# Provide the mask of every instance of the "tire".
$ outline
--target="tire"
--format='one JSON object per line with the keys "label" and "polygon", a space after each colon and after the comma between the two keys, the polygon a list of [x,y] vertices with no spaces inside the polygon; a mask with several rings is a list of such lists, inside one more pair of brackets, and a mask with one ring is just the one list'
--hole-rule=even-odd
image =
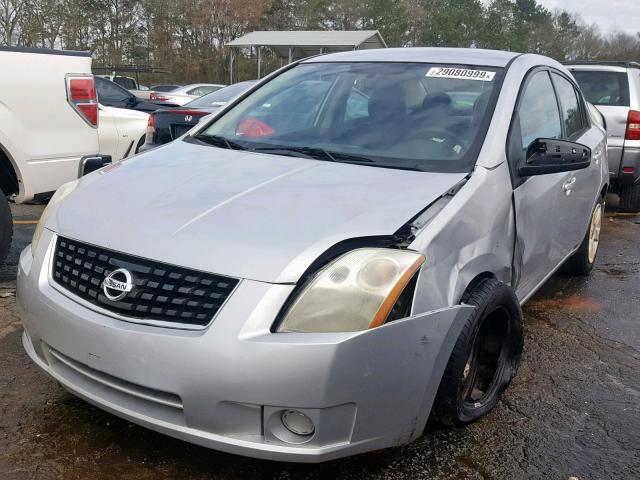
{"label": "tire", "polygon": [[442,424],[449,426],[460,426],[474,421],[485,415],[495,407],[501,394],[508,386],[516,374],[522,353],[524,340],[522,314],[519,303],[512,289],[494,278],[482,280],[475,288],[464,295],[461,302],[477,307],[466,322],[454,347],[439,386],[432,410],[432,418]]}
{"label": "tire", "polygon": [[[583,276],[588,276],[592,272],[597,256],[601,227],[605,204],[603,199],[593,208],[589,228],[579,248],[562,266],[560,270],[565,273]],[[595,252],[590,250],[594,246],[595,241]]]}
{"label": "tire", "polygon": [[8,254],[13,234],[13,225],[11,212],[7,198],[0,189],[0,265],[2,265]]}
{"label": "tire", "polygon": [[640,212],[640,183],[634,183],[636,184],[620,186],[619,190],[620,202],[619,207],[622,212]]}

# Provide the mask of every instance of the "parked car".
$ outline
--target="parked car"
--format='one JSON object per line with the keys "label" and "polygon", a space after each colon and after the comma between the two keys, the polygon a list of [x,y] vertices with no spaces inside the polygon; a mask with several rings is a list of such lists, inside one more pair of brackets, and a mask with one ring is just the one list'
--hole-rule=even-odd
{"label": "parked car", "polygon": [[159,93],[155,92],[150,96],[150,100],[169,106],[182,106],[201,96],[208,94],[225,87],[225,85],[217,84],[190,84],[170,91]]}
{"label": "parked car", "polygon": [[569,62],[567,66],[579,84],[587,100],[596,106],[604,115],[608,132],[608,158],[612,190],[620,195],[620,208],[624,211],[640,212],[640,63],[634,62],[597,61],[590,62]]}
{"label": "parked car", "polygon": [[146,101],[138,97],[124,88],[109,80],[98,76],[94,78],[99,100],[102,105],[135,110],[148,113],[156,110],[162,107],[152,102]]}
{"label": "parked car", "polygon": [[196,99],[180,108],[166,109],[160,109],[150,115],[148,120],[146,140],[143,150],[147,150],[169,142],[182,135],[192,128],[205,116],[217,111],[229,101],[255,84],[257,80],[251,80],[237,83],[220,89]]}
{"label": "parked car", "polygon": [[144,143],[149,114],[133,110],[104,106],[100,105],[100,118],[98,130],[99,136],[99,153],[111,156],[113,162],[115,162],[134,155],[138,152]]}
{"label": "parked car", "polygon": [[90,52],[59,51],[55,50],[0,47],[0,63],[3,72],[0,76],[0,179],[0,264],[6,258],[12,238],[13,224],[7,197],[11,195],[16,203],[28,202],[37,195],[54,191],[63,184],[77,178],[83,155],[97,154],[99,149],[97,128],[98,122],[98,106],[92,73]]}
{"label": "parked car", "polygon": [[151,90],[147,86],[139,85],[136,79],[132,77],[117,75],[114,74],[110,75],[98,75],[98,77],[106,79],[113,82],[127,90],[135,96],[144,100],[148,100],[151,94]]}
{"label": "parked car", "polygon": [[170,85],[158,85],[152,86],[149,88],[153,91],[158,92],[168,92],[182,87],[179,85],[174,85],[168,84]]}
{"label": "parked car", "polygon": [[104,78],[115,83],[120,86],[128,90],[138,90],[138,85],[135,79],[131,77],[116,75],[111,75],[97,75],[97,77]]}
{"label": "parked car", "polygon": [[[577,274],[589,274],[596,260],[607,183],[606,132],[592,121],[581,92],[566,67],[544,56],[473,49],[404,48],[345,52],[306,59],[287,67],[179,140],[68,185],[53,198],[20,261],[17,294],[24,331],[23,343],[30,358],[69,391],[108,411],[160,432],[218,450],[275,460],[316,462],[410,442],[421,435],[429,416],[447,425],[463,425],[489,413],[516,373],[523,346],[522,305],[560,266]],[[475,101],[452,102],[457,92],[475,92]]]}

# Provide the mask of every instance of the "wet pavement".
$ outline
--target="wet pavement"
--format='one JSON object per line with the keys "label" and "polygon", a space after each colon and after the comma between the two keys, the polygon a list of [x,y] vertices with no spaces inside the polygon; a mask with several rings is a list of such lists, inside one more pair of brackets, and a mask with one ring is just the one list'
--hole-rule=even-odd
{"label": "wet pavement", "polygon": [[[422,438],[408,446],[366,454],[321,465],[295,465],[254,460],[212,451],[163,436],[103,412],[74,397],[39,372],[26,357],[20,342],[21,328],[15,313],[14,280],[18,251],[28,243],[35,225],[16,225],[16,237],[8,265],[0,269],[0,479],[287,479],[570,479],[640,479],[640,216],[619,215],[611,207],[605,222],[597,267],[589,279],[556,274],[524,308],[526,336],[523,362],[515,380],[496,409],[485,418],[465,428],[445,429],[430,424]],[[13,208],[21,222],[36,218],[43,207],[23,206]],[[380,414],[393,415],[392,408]]]}

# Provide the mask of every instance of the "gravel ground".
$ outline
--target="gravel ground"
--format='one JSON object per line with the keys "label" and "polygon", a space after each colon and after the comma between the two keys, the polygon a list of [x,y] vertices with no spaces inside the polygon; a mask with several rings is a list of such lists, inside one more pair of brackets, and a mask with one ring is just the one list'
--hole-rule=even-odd
{"label": "gravel ground", "polygon": [[[20,343],[21,327],[15,312],[15,269],[18,253],[29,241],[34,225],[17,224],[15,242],[8,264],[0,270],[0,479],[251,479],[548,479],[640,479],[640,281],[640,217],[620,215],[610,208],[605,222],[599,259],[593,275],[587,279],[556,274],[524,308],[526,335],[525,352],[519,374],[496,409],[485,418],[465,428],[445,429],[430,424],[422,437],[408,446],[366,454],[321,465],[295,465],[254,460],[208,450],[160,435],[103,412],[73,397],[38,371],[27,358]],[[23,221],[39,217],[42,206],[14,206],[15,217]]]}

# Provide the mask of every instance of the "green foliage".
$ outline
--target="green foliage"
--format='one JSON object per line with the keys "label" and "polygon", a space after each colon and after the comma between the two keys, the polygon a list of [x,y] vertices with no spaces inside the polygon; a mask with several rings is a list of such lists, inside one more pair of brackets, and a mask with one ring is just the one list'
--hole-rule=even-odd
{"label": "green foliage", "polygon": [[[379,30],[389,46],[478,47],[544,54],[558,59],[609,59],[640,60],[640,36],[615,32],[603,36],[596,25],[587,25],[572,13],[561,10],[550,11],[535,0],[0,0],[0,44],[93,51],[94,64],[150,64],[170,70],[171,75],[142,78],[146,82],[174,82],[210,81],[223,82],[228,80],[229,51],[224,45],[229,41],[252,30]],[[239,79],[255,78],[256,72],[255,60],[247,49],[236,61]],[[281,60],[264,51],[264,72],[280,67]]]}

